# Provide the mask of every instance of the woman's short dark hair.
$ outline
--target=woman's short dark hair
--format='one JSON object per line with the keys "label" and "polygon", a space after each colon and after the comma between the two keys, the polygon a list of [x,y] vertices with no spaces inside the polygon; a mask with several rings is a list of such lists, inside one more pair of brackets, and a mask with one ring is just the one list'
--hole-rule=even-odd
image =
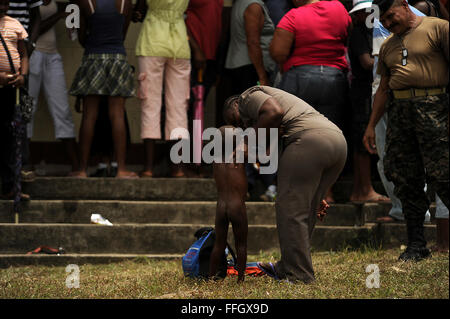
{"label": "woman's short dark hair", "polygon": [[224,101],[223,113],[223,117],[225,120],[225,122],[229,111],[231,111],[233,107],[235,101],[239,100],[240,96],[241,95],[233,95],[226,99],[225,103]]}

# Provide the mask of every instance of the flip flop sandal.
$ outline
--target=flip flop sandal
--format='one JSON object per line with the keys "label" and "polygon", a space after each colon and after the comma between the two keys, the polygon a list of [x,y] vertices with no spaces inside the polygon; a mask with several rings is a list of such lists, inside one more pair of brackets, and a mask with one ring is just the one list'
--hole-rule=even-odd
{"label": "flip flop sandal", "polygon": [[58,248],[58,249],[48,246],[40,246],[35,249],[27,253],[26,255],[36,254],[38,253],[53,254],[58,255],[65,254],[65,250],[61,247]]}
{"label": "flip flop sandal", "polygon": [[[280,279],[276,274],[275,268],[272,262],[265,263],[257,262],[257,267],[263,272],[270,277],[271,277],[277,280],[281,280]],[[269,266],[270,268],[267,267]]]}
{"label": "flip flop sandal", "polygon": [[384,216],[376,219],[376,222],[381,223],[393,223],[404,222],[404,220],[398,219],[394,217],[390,216]]}

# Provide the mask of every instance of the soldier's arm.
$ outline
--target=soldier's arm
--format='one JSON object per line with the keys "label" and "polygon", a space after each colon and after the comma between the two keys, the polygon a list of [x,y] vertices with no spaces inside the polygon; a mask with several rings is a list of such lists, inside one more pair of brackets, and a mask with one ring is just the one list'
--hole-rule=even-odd
{"label": "soldier's arm", "polygon": [[372,111],[370,117],[369,122],[367,127],[363,138],[363,142],[368,152],[372,154],[376,154],[375,133],[375,127],[385,112],[385,106],[388,99],[389,85],[389,77],[382,74],[380,84],[375,94]]}

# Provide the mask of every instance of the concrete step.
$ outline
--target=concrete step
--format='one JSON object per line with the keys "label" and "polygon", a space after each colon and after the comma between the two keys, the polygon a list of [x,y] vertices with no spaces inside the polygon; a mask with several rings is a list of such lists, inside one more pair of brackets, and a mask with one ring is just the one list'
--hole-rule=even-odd
{"label": "concrete step", "polygon": [[[407,234],[406,227],[405,223],[399,222],[401,223],[391,223],[377,224],[375,231],[376,231],[377,235],[378,241],[382,246],[384,248],[400,247],[402,245],[407,245]],[[432,224],[424,224],[424,229],[425,239],[429,242],[436,242],[436,225],[431,223]]]}
{"label": "concrete step", "polygon": [[[114,223],[164,223],[187,224],[214,224],[216,205],[216,201],[139,201],[95,200],[34,200],[23,203],[23,210],[20,216],[20,223],[58,223],[89,224],[91,213],[97,213]],[[371,218],[387,214],[388,209],[386,205],[370,204],[349,204],[332,204],[328,210],[328,214],[323,222],[317,222],[321,225],[334,226],[362,226],[367,218],[364,214],[369,214]],[[256,202],[247,202],[246,205],[249,224],[270,225],[276,224],[274,203]],[[0,201],[0,223],[14,223],[13,205],[12,201]]]}
{"label": "concrete step", "polygon": [[[149,254],[180,254],[185,252],[194,241],[194,232],[201,227],[212,225],[172,224],[120,224],[112,226],[69,224],[0,224],[0,254],[23,254],[40,246],[63,247],[67,253],[85,254],[108,253]],[[312,247],[316,250],[336,250],[348,245],[353,247],[357,247],[371,240],[373,225],[359,227],[345,226],[316,226],[312,241]],[[261,251],[274,250],[278,249],[278,235],[275,225],[250,225],[248,231],[248,254],[255,254]],[[231,227],[229,233],[229,243],[233,242]]]}
{"label": "concrete step", "polygon": [[[0,256],[0,268],[19,265],[45,265],[92,264],[118,262],[126,260],[149,261],[147,260],[180,259],[194,240],[193,233],[200,225],[183,226],[177,225],[144,225],[137,227],[133,225],[125,225],[109,227],[105,226],[67,225],[8,225],[0,224],[0,246],[3,247]],[[312,241],[312,251],[319,251],[338,250],[344,248],[359,248],[365,245],[373,247],[391,248],[406,244],[406,229],[404,224],[369,224],[363,227],[325,226],[316,226]],[[248,254],[257,254],[263,251],[270,252],[279,251],[276,230],[274,226],[249,226]],[[41,254],[26,255],[27,251],[41,245],[62,246],[66,249],[66,254],[57,256]],[[425,225],[425,236],[428,241],[434,241],[436,234],[436,229],[434,225]],[[24,235],[14,237],[14,233]],[[232,238],[228,241],[234,246]]]}
{"label": "concrete step", "polygon": [[165,200],[180,201],[215,200],[217,194],[214,181],[213,179],[194,178],[153,178],[131,179],[99,178],[90,178],[82,179],[63,177],[40,177],[31,183],[24,183],[23,188],[25,192],[31,195],[32,199],[75,199],[108,200]]}
{"label": "concrete step", "polygon": [[[217,199],[217,193],[214,180],[209,178],[158,178],[122,180],[111,178],[92,178],[80,179],[65,177],[39,177],[32,183],[24,183],[23,188],[25,192],[31,195],[33,199],[80,199],[103,200],[160,200],[183,201],[209,201]],[[351,181],[343,180],[337,182],[333,188],[335,199],[340,203],[348,201],[353,185]],[[383,187],[380,182],[373,182],[374,188],[379,192],[384,193]]]}

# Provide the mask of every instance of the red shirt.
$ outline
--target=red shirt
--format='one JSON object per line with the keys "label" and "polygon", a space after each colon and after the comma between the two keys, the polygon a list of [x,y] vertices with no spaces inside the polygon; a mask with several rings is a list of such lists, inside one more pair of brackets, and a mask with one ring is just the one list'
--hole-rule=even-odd
{"label": "red shirt", "polygon": [[215,60],[217,48],[219,44],[220,40],[222,24],[222,12],[224,0],[190,0],[186,14],[187,12],[186,24],[195,40],[203,51],[207,60]]}
{"label": "red shirt", "polygon": [[331,1],[321,1],[292,9],[282,18],[277,27],[288,31],[294,33],[294,48],[293,52],[283,66],[284,71],[289,70],[292,66],[307,65],[322,65],[340,68],[346,70],[348,66],[345,56],[345,46],[348,35],[347,30],[352,20],[344,6],[337,0]]}

